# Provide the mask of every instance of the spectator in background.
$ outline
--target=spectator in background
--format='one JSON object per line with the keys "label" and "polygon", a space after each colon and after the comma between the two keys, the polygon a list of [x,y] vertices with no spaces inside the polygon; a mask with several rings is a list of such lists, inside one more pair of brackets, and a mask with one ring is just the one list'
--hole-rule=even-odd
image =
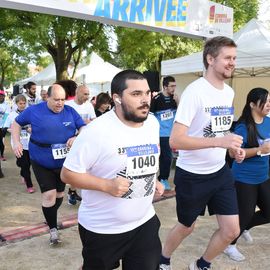
{"label": "spectator in background", "polygon": [[76,82],[72,80],[59,80],[61,81],[57,81],[56,83],[62,86],[64,89],[66,93],[66,100],[73,100],[75,98],[77,86],[78,86]]}
{"label": "spectator in background", "polygon": [[97,117],[110,110],[111,108],[111,98],[109,94],[107,93],[101,93],[96,96],[95,109],[95,113]]}
{"label": "spectator in background", "polygon": [[39,98],[37,103],[39,103],[47,101],[48,96],[47,91],[48,90],[42,89],[40,92],[40,98]]}
{"label": "spectator in background", "polygon": [[179,100],[177,94],[175,93],[176,87],[176,83],[175,78],[171,76],[168,76],[163,78],[163,91],[152,98],[150,111],[154,113],[155,117],[158,119],[160,126],[160,149],[161,151],[159,161],[159,175],[158,179],[164,186],[166,190],[171,190],[170,185],[168,181],[172,160],[172,151],[169,144],[169,139],[171,132],[176,111]]}
{"label": "spectator in background", "polygon": [[27,106],[31,106],[32,105],[37,104],[36,89],[36,83],[30,81],[29,83],[28,81],[28,83],[24,85],[25,90],[26,88],[26,93],[24,93],[25,96],[27,100]]}
{"label": "spectator in background", "polygon": [[9,105],[5,100],[5,98],[6,94],[4,90],[0,90],[0,156],[0,160],[5,161],[6,159],[4,156],[5,147],[4,140],[5,137],[7,132],[7,127],[6,129],[5,123],[11,110]]}

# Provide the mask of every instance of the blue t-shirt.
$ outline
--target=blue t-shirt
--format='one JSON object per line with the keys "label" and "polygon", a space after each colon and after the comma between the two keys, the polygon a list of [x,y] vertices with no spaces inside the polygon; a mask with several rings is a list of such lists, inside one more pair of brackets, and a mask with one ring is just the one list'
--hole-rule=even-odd
{"label": "blue t-shirt", "polygon": [[[78,129],[85,125],[84,122],[78,113],[71,107],[65,105],[63,110],[59,113],[55,113],[49,109],[46,102],[42,102],[42,103],[35,105],[29,107],[16,117],[16,121],[19,125],[24,126],[30,123],[32,130],[31,137],[34,141],[42,144],[46,144],[50,145],[55,144],[65,144],[69,138],[73,137]],[[63,164],[65,158],[57,159],[53,159],[52,148],[50,147],[42,147],[35,144],[30,141],[29,148],[30,158],[37,163],[42,166],[50,169],[61,168]]]}
{"label": "blue t-shirt", "polygon": [[[252,184],[259,184],[269,179],[269,156],[253,156],[255,157],[246,158],[242,163],[238,163],[234,161],[232,166],[232,170],[235,180],[243,183]],[[256,124],[257,129],[261,137],[265,139],[270,139],[270,118],[266,116],[261,124]],[[245,124],[241,123],[241,124],[236,125],[234,132],[235,133],[243,137],[243,143],[242,148],[250,148],[247,143],[247,129]],[[259,144],[262,144],[261,140],[259,137],[258,140]]]}
{"label": "blue t-shirt", "polygon": [[155,116],[159,122],[160,126],[160,137],[168,137],[170,136],[173,125],[177,107],[176,101],[173,98],[173,96],[166,96],[161,93],[160,93],[154,97],[151,102],[151,105],[150,110]]}

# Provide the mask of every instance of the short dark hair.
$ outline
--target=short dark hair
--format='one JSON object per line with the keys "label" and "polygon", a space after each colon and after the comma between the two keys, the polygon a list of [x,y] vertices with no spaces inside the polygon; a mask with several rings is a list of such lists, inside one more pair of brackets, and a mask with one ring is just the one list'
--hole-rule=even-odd
{"label": "short dark hair", "polygon": [[76,90],[78,86],[76,82],[72,80],[60,80],[55,83],[56,84],[58,84],[62,86],[66,93],[66,99],[68,99],[70,97],[74,97],[76,94]]}
{"label": "short dark hair", "polygon": [[111,102],[111,98],[109,94],[107,93],[102,93],[104,92],[100,93],[96,96],[96,101],[95,108],[98,109],[99,109],[100,106],[104,104],[110,104]]}
{"label": "short dark hair", "polygon": [[167,76],[163,78],[163,82],[162,83],[163,87],[167,87],[168,86],[170,82],[175,82],[176,81],[174,77],[170,76]]}
{"label": "short dark hair", "polygon": [[51,95],[52,90],[52,86],[49,86],[47,92],[48,97],[52,96]]}
{"label": "short dark hair", "polygon": [[146,80],[146,77],[141,73],[135,70],[125,70],[123,71],[122,71],[117,74],[116,74],[111,83],[111,95],[116,94],[117,94],[120,96],[122,96],[123,91],[127,88],[126,80]]}
{"label": "short dark hair", "polygon": [[227,37],[223,36],[217,36],[206,41],[205,46],[204,44],[203,58],[203,62],[206,69],[208,69],[209,64],[208,64],[207,60],[207,56],[208,54],[215,58],[216,57],[219,55],[221,48],[226,47],[237,47],[236,43],[231,39]]}
{"label": "short dark hair", "polygon": [[30,88],[34,85],[35,85],[37,84],[31,81],[30,81],[23,86],[26,90],[30,90]]}

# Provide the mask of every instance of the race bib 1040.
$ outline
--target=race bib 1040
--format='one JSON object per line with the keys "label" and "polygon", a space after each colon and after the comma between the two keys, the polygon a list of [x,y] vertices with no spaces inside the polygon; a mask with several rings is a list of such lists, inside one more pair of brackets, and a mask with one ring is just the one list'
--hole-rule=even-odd
{"label": "race bib 1040", "polygon": [[139,176],[143,175],[154,174],[157,172],[158,168],[158,159],[159,153],[158,146],[155,144],[146,144],[148,145],[135,146],[126,148],[127,160],[127,176]]}

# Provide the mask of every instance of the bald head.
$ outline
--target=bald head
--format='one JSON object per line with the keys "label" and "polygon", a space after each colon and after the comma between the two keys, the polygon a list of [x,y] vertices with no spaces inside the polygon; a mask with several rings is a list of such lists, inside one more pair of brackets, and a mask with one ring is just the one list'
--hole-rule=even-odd
{"label": "bald head", "polygon": [[50,110],[51,110],[56,113],[60,113],[63,110],[65,101],[66,93],[63,87],[57,84],[53,84],[51,88],[48,91],[48,97],[47,104]]}
{"label": "bald head", "polygon": [[81,85],[77,87],[76,91],[75,102],[80,105],[86,102],[89,98],[90,93],[89,88],[85,85]]}

